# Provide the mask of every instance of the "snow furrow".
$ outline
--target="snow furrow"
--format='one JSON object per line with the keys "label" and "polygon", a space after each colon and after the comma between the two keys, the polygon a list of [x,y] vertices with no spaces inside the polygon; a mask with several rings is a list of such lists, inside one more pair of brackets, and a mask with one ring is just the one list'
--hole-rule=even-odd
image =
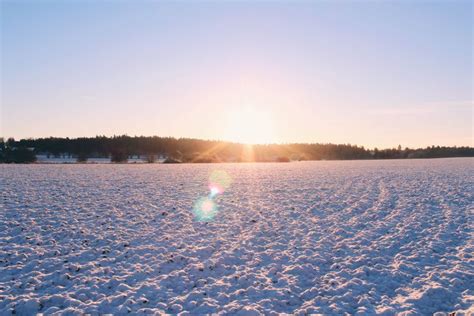
{"label": "snow furrow", "polygon": [[[201,314],[206,313],[253,314],[292,313],[302,315],[312,313],[332,314],[389,315],[403,312],[424,315],[440,312],[473,312],[474,282],[473,253],[474,159],[439,159],[434,160],[311,162],[280,164],[104,165],[1,165],[0,236],[0,314],[29,315],[35,313],[145,314],[152,312]],[[232,181],[224,193],[212,198],[218,213],[212,220],[199,221],[192,212],[196,201],[209,195],[208,179],[213,169],[227,173]]]}

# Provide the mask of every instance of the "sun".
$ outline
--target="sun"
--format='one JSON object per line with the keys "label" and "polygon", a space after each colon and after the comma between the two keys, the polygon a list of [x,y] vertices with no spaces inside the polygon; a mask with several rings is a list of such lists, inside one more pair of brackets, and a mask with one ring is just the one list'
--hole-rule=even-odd
{"label": "sun", "polygon": [[243,106],[240,108],[229,111],[226,124],[226,131],[225,136],[228,140],[240,143],[249,144],[266,144],[274,142],[275,140],[274,126],[272,117],[270,113],[253,106]]}

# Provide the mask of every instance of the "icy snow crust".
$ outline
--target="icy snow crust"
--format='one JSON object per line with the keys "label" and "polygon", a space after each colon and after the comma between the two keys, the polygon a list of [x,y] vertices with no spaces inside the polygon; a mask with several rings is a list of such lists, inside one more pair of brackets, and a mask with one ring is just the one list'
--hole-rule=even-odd
{"label": "icy snow crust", "polygon": [[[473,191],[474,159],[439,159],[433,160],[327,162],[299,162],[283,164],[123,165],[0,165],[1,196],[0,223],[0,314],[28,315],[34,313],[72,312],[125,314],[157,312],[202,314],[207,313],[251,314],[255,313],[392,314],[406,311],[415,314],[429,315],[436,312],[467,311],[473,307],[474,284],[472,227],[474,203]],[[208,176],[214,170],[225,170],[233,180],[226,192],[217,198],[218,213],[212,222],[195,222],[192,211],[193,204],[208,193]]]}

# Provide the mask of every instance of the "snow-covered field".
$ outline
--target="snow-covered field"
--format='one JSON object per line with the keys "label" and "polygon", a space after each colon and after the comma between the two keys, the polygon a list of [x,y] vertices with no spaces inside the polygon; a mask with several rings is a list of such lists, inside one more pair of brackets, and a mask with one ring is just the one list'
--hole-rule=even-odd
{"label": "snow-covered field", "polygon": [[[398,313],[429,315],[436,312],[473,311],[474,297],[473,221],[474,199],[474,159],[438,159],[431,160],[354,161],[350,162],[299,162],[282,164],[132,165],[0,165],[0,315],[65,312],[121,314],[159,312],[175,314],[181,312],[193,314],[211,313],[248,314],[265,313],[379,314],[392,315]],[[218,185],[209,190],[209,178]],[[218,180],[212,180],[213,171],[218,171]]]}

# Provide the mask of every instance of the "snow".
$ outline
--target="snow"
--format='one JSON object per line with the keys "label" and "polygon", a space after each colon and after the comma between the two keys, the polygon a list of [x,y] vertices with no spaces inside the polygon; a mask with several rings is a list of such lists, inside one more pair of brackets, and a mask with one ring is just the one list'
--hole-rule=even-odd
{"label": "snow", "polygon": [[[60,165],[0,165],[0,314],[30,315],[36,313],[112,313],[117,314],[161,312],[175,314],[227,313],[241,315],[288,313],[355,314],[359,315],[430,314],[443,315],[455,311],[466,314],[474,312],[473,201],[474,159],[437,159],[376,161],[215,164]],[[212,202],[212,216],[200,218],[195,210],[202,198]],[[216,171],[227,183],[209,183]]]}

